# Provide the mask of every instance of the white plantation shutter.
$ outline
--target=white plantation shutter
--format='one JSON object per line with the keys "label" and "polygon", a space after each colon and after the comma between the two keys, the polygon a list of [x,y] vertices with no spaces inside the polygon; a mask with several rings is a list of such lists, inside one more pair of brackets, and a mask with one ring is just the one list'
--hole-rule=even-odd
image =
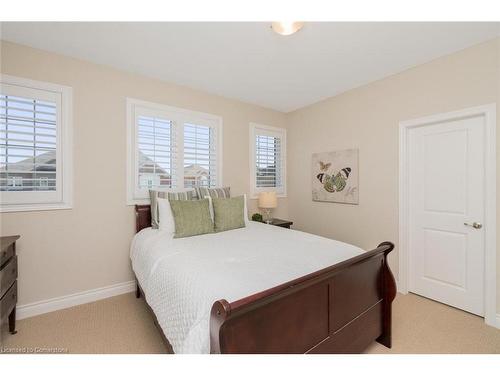
{"label": "white plantation shutter", "polygon": [[6,75],[0,75],[0,212],[48,209],[62,209],[71,208],[72,198],[72,89],[69,87]]}
{"label": "white plantation shutter", "polygon": [[250,130],[251,146],[251,167],[252,195],[255,196],[260,192],[265,191],[274,191],[280,195],[285,195],[286,193],[285,181],[286,183],[285,170],[286,133],[284,129],[255,124],[251,124]]}
{"label": "white plantation shutter", "polygon": [[217,128],[212,126],[198,125],[197,124],[185,123],[184,128],[184,187],[197,187],[195,186],[212,187],[217,185],[217,167],[218,163],[217,156]]}
{"label": "white plantation shutter", "polygon": [[282,186],[281,170],[282,168],[281,163],[282,159],[281,154],[281,138],[273,136],[257,134],[255,138],[256,143],[255,148],[256,166],[255,164],[256,182],[256,186],[260,188],[266,188],[270,187],[274,188]]}
{"label": "white plantation shutter", "polygon": [[57,124],[56,103],[37,99],[0,94],[0,191],[56,191],[57,159]]}
{"label": "white plantation shutter", "polygon": [[221,180],[221,148],[222,122],[220,118],[216,116],[181,109],[127,98],[127,116],[129,155],[127,160],[128,170],[127,198],[129,204],[142,203],[147,203],[150,189],[167,189],[171,188],[180,189],[200,186],[211,187],[218,186]]}
{"label": "white plantation shutter", "polygon": [[150,189],[157,188],[170,188],[175,186],[175,135],[173,121],[159,117],[147,116],[138,116],[137,120],[138,170],[138,184],[139,189],[146,188]]}

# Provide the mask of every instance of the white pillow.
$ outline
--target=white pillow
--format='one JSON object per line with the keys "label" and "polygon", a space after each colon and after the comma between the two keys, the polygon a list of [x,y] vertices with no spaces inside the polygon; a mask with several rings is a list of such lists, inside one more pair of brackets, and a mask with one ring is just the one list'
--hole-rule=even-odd
{"label": "white pillow", "polygon": [[247,198],[246,194],[243,195],[244,199],[244,219],[245,225],[248,225],[249,221],[248,214],[247,202]]}
{"label": "white pillow", "polygon": [[169,200],[162,198],[157,198],[158,203],[159,223],[159,230],[165,231],[173,235],[175,232],[175,223],[171,209]]}
{"label": "white pillow", "polygon": [[208,199],[209,201],[209,208],[210,216],[213,222],[214,220],[214,213],[212,199],[209,195],[208,195],[204,197],[204,199]]}

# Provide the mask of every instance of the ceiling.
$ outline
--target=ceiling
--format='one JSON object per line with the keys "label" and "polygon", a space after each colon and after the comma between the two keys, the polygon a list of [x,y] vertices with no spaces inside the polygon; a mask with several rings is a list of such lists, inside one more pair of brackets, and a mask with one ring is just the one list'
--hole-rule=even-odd
{"label": "ceiling", "polygon": [[22,23],[2,23],[1,38],[6,40],[137,73],[284,112],[288,112],[351,89],[478,43],[497,37],[500,23],[306,23],[302,30],[291,36],[282,36],[271,31],[269,22],[208,23],[169,22],[161,23],[40,23],[26,22]]}

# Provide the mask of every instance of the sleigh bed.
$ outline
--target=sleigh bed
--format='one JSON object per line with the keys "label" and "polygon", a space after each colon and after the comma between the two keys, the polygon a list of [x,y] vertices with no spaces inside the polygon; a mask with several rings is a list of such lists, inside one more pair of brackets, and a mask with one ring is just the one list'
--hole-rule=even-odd
{"label": "sleigh bed", "polygon": [[[156,245],[157,250],[149,250],[146,240],[142,250],[132,254],[132,263],[137,280],[137,297],[144,296],[170,351],[190,353],[194,352],[227,353],[361,353],[374,340],[391,348],[391,305],[396,293],[395,282],[387,262],[387,256],[393,249],[393,243],[383,241],[376,249],[366,252],[343,243],[264,224],[250,223],[247,228],[228,234],[220,240],[226,243],[235,237],[239,241],[229,259],[236,268],[243,262],[255,263],[260,253],[248,257],[246,249],[266,241],[259,238],[251,239],[258,232],[273,239],[271,246],[278,250],[281,237],[285,243],[289,237],[295,247],[287,249],[291,263],[299,253],[295,248],[300,246],[306,269],[309,263],[315,267],[315,244],[336,246],[340,250],[334,250],[344,258],[312,272],[307,272],[270,287],[259,289],[259,283],[264,277],[253,277],[255,287],[243,285],[246,275],[269,275],[280,281],[280,269],[284,275],[293,274],[286,254],[281,261],[272,254],[266,255],[272,260],[250,272],[247,266],[235,271],[216,271],[226,264],[217,258],[221,253],[216,242],[223,233],[211,234],[195,241],[206,241],[206,249],[189,250],[190,261],[179,259],[188,251],[176,249],[167,256],[162,252],[170,245]],[[168,294],[162,294],[180,284],[181,275],[191,276],[189,270],[193,274],[194,292],[206,288],[204,303],[197,303],[198,310],[207,309],[197,322],[199,335],[195,336],[196,329],[190,327],[185,331],[202,341],[206,340],[206,345],[199,348],[182,344],[177,339],[179,329],[178,322],[188,319],[188,308],[182,309],[183,304],[189,307],[190,300],[186,294],[175,306],[170,306],[171,300],[165,296],[179,296],[185,291],[177,290]],[[135,207],[137,237],[148,233],[159,244],[161,235],[150,229],[151,214],[149,205],[139,205]],[[153,266],[142,263],[142,258],[155,252],[162,254]],[[196,278],[207,269],[213,271],[213,282]],[[195,256],[206,257],[207,262],[197,268]],[[332,256],[327,252],[318,252],[317,258]],[[237,298],[244,290],[255,290],[250,294]],[[176,307],[175,319],[166,313]],[[228,287],[230,299],[221,291]],[[209,296],[217,296],[220,284],[221,295],[211,300]],[[155,285],[161,282],[166,283],[161,289]],[[244,253],[248,260],[239,259]],[[180,245],[189,243],[176,240]],[[350,251],[357,255],[348,256]],[[199,300],[193,297],[193,304]],[[172,262],[177,262],[174,269]]]}

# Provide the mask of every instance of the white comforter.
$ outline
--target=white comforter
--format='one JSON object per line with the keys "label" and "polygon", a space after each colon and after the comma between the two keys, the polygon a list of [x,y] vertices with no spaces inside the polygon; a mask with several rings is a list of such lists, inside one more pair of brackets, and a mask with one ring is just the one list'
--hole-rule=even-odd
{"label": "white comforter", "polygon": [[218,233],[178,239],[173,239],[167,233],[149,228],[143,230],[136,235],[131,246],[132,267],[146,295],[148,303],[153,310],[164,333],[176,353],[209,353],[209,323],[211,307],[216,300],[225,299],[230,302],[273,287],[363,253],[361,249],[351,245],[298,231],[251,222],[244,228]]}

